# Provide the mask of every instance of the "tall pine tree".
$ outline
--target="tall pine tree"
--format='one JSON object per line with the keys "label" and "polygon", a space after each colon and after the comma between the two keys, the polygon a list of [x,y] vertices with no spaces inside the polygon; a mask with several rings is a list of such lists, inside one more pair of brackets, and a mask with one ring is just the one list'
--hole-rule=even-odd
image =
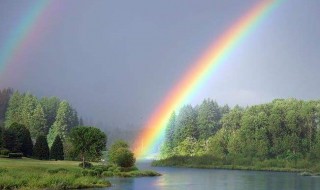
{"label": "tall pine tree", "polygon": [[33,154],[36,159],[43,160],[48,160],[49,158],[49,149],[46,137],[42,135],[41,135],[39,136],[38,136],[33,150]]}
{"label": "tall pine tree", "polygon": [[50,157],[51,159],[60,160],[64,160],[64,155],[63,144],[60,137],[59,138],[59,134],[55,139],[51,147],[50,153]]}
{"label": "tall pine tree", "polygon": [[73,126],[74,119],[74,115],[73,110],[67,101],[62,101],[59,106],[59,110],[58,108],[56,119],[52,127],[50,128],[48,136],[48,141],[50,148],[56,136],[59,135],[63,142],[66,137],[66,136]]}

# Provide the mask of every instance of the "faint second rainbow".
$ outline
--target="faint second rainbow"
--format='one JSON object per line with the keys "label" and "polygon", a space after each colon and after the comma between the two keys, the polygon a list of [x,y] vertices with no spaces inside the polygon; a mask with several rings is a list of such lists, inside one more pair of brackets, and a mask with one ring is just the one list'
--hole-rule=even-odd
{"label": "faint second rainbow", "polygon": [[3,73],[7,65],[18,61],[14,60],[20,60],[18,53],[19,51],[23,51],[22,48],[25,43],[34,43],[34,40],[39,37],[39,33],[30,36],[31,31],[35,29],[41,16],[45,11],[48,6],[49,8],[50,0],[41,0],[36,2],[30,6],[29,10],[23,16],[19,22],[8,36],[0,45],[0,75]]}
{"label": "faint second rainbow", "polygon": [[136,157],[141,158],[148,156],[154,147],[155,144],[159,144],[164,133],[166,126],[171,114],[174,110],[178,109],[184,104],[186,104],[213,73],[217,67],[223,63],[228,58],[230,54],[245,37],[277,6],[283,0],[262,0],[238,20],[212,44],[198,61],[189,68],[180,81],[179,80],[148,119],[141,133],[137,136],[133,147]]}

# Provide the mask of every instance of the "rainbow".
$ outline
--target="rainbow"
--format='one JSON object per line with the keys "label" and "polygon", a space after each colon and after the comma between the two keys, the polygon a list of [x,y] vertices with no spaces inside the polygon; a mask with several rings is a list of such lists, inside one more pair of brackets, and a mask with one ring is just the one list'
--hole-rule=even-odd
{"label": "rainbow", "polygon": [[137,158],[144,158],[150,154],[156,144],[160,144],[159,142],[163,140],[163,135],[168,121],[172,112],[188,102],[210,77],[217,68],[229,57],[232,52],[244,39],[273,9],[279,5],[282,0],[262,0],[238,20],[224,33],[212,44],[199,60],[195,62],[169,92],[164,99],[151,115],[147,121],[141,133],[137,137],[134,143],[133,149]]}
{"label": "rainbow", "polygon": [[50,0],[41,0],[31,5],[24,16],[19,22],[6,39],[0,46],[0,75],[4,73],[5,70],[8,65],[20,62],[22,58],[20,57],[19,53],[25,48],[30,46],[30,44],[34,43],[36,38],[39,38],[41,32],[33,32],[39,25],[39,21],[41,17],[46,11],[50,4]]}

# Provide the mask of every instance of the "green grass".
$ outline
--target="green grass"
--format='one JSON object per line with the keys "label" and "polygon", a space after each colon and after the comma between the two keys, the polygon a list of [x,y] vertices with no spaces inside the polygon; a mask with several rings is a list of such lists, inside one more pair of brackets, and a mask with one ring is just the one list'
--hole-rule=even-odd
{"label": "green grass", "polygon": [[245,170],[266,171],[289,172],[306,172],[302,175],[307,176],[306,174],[315,175],[320,174],[320,163],[313,162],[303,159],[295,162],[282,159],[276,159],[262,160],[242,158],[227,158],[223,160],[222,159],[218,159],[214,157],[209,155],[192,157],[188,156],[177,156],[165,159],[153,161],[152,165],[155,166],[185,167],[194,168],[230,169],[239,170]]}
{"label": "green grass", "polygon": [[27,158],[17,159],[0,158],[0,189],[74,189],[85,188],[102,187],[106,187],[112,185],[108,181],[98,176],[84,176],[82,173],[83,169],[78,166],[79,162],[71,161],[44,161],[31,159]]}

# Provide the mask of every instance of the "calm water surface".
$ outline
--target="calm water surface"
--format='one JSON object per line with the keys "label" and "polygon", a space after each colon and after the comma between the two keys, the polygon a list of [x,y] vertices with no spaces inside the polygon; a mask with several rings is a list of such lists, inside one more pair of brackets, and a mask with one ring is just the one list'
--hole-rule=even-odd
{"label": "calm water surface", "polygon": [[113,186],[109,188],[104,188],[107,190],[210,190],[249,190],[253,189],[258,190],[320,190],[320,177],[305,177],[294,173],[274,172],[250,171],[229,170],[211,169],[196,169],[180,168],[158,167],[151,167],[149,163],[139,163],[139,169],[151,169],[159,172],[163,174],[163,176],[157,177],[127,178],[109,178]]}

